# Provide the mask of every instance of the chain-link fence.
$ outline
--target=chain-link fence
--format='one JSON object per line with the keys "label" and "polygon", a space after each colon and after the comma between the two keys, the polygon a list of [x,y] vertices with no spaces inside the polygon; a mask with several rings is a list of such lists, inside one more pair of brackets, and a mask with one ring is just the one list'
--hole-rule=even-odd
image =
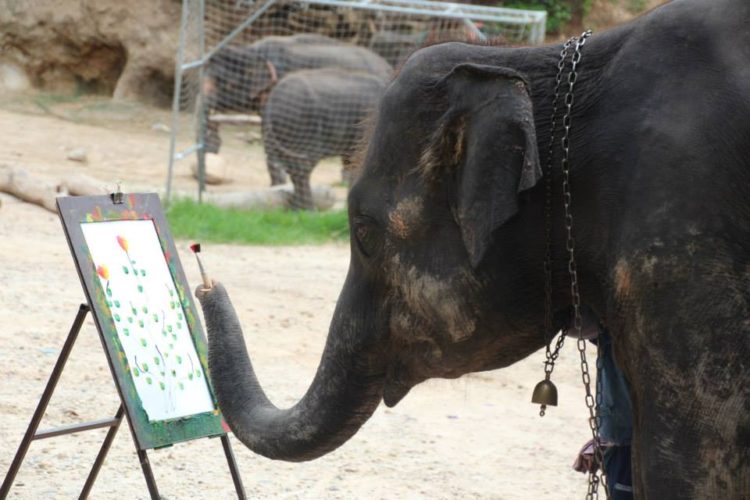
{"label": "chain-link fence", "polygon": [[342,157],[344,179],[351,167],[350,159],[362,133],[361,124],[377,101],[396,68],[417,48],[443,41],[484,41],[492,39],[494,43],[542,43],[547,13],[418,0],[260,0],[184,0],[173,109],[174,113],[167,188],[169,197],[174,162],[195,154],[198,158],[199,193],[202,189],[206,155],[221,154],[222,135],[228,126],[260,126],[269,177],[273,185],[291,181],[295,189],[289,204],[295,208],[314,208],[309,175],[322,158],[334,156]]}

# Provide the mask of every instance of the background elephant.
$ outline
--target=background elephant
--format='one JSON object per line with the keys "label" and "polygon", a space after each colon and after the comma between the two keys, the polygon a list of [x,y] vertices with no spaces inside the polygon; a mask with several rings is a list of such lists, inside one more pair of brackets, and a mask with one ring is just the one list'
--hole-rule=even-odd
{"label": "background elephant", "polygon": [[321,158],[341,155],[346,166],[362,135],[362,123],[374,107],[385,88],[385,82],[381,77],[368,73],[332,68],[325,68],[293,72],[282,78],[271,91],[261,114],[262,120],[263,141],[267,165],[273,184],[285,183],[285,172],[289,174],[294,185],[291,207],[309,209],[313,208],[310,184],[310,174]]}
{"label": "background elephant", "polygon": [[408,33],[402,33],[394,31],[383,30],[374,32],[367,46],[388,61],[394,68],[399,66],[407,57],[411,53],[425,43],[428,35],[426,32]]}
{"label": "background elephant", "polygon": [[[432,46],[414,53],[385,92],[358,178],[349,194],[351,256],[348,274],[336,307],[319,368],[306,394],[292,408],[280,410],[268,400],[254,374],[237,317],[222,285],[198,291],[209,335],[209,365],[221,410],[236,436],[251,449],[270,458],[297,461],[314,459],[340,446],[359,429],[383,400],[388,407],[397,404],[415,385],[431,377],[450,378],[509,365],[541,349],[559,328],[569,329],[572,276],[580,286],[580,303],[590,309],[611,334],[615,359],[629,381],[634,416],[633,467],[635,498],[750,499],[750,148],[750,42],[750,9],[746,0],[675,0],[628,24],[589,38],[578,66],[570,137],[571,166],[570,179],[556,166],[545,172],[560,46],[509,49],[453,43]],[[550,301],[555,323],[545,327],[546,194],[552,192]],[[566,224],[572,224],[574,241],[567,241]],[[563,196],[563,181],[571,188],[573,197]],[[566,245],[577,258],[572,266]],[[572,213],[563,215],[563,201]]]}
{"label": "background elephant", "polygon": [[[230,111],[243,112],[259,112],[272,87],[289,73],[304,69],[335,67],[365,72],[377,75],[385,81],[391,76],[392,68],[383,58],[368,49],[345,43],[318,34],[302,34],[291,36],[270,36],[245,46],[226,46],[212,57],[206,69],[203,84],[205,99],[205,112],[209,115],[214,112]],[[218,124],[207,119],[205,146],[207,152],[218,153],[221,143]]]}

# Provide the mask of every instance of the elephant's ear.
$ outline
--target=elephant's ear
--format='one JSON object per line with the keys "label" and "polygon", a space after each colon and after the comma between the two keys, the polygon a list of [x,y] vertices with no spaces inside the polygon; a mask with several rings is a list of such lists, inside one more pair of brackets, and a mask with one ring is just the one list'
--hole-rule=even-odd
{"label": "elephant's ear", "polygon": [[278,82],[278,69],[269,58],[254,54],[246,65],[243,76],[245,84],[249,87],[247,91],[252,99],[260,98],[262,94],[269,92],[274,85]]}
{"label": "elephant's ear", "polygon": [[449,102],[449,109],[443,116],[422,159],[423,172],[439,166],[443,168],[451,168],[455,171],[456,187],[455,213],[472,266],[476,267],[482,260],[491,242],[493,232],[518,212],[518,192],[532,188],[542,177],[533,118],[533,112],[527,80],[519,73],[507,68],[465,63],[455,67],[440,83]]}

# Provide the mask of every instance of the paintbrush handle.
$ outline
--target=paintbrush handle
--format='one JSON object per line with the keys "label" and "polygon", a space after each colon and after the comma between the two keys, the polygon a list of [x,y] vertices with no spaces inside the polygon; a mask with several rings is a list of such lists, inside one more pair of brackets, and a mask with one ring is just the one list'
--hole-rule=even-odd
{"label": "paintbrush handle", "polygon": [[205,289],[211,289],[212,285],[211,281],[208,276],[197,253],[195,254],[198,263],[201,276],[203,283]]}

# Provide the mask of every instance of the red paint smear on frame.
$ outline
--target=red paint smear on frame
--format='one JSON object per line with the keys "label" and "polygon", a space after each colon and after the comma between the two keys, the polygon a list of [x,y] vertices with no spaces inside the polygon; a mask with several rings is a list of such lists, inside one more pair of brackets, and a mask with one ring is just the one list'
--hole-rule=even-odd
{"label": "red paint smear on frame", "polygon": [[95,207],[91,215],[93,221],[102,221],[103,219],[101,208],[97,206],[98,207]]}

